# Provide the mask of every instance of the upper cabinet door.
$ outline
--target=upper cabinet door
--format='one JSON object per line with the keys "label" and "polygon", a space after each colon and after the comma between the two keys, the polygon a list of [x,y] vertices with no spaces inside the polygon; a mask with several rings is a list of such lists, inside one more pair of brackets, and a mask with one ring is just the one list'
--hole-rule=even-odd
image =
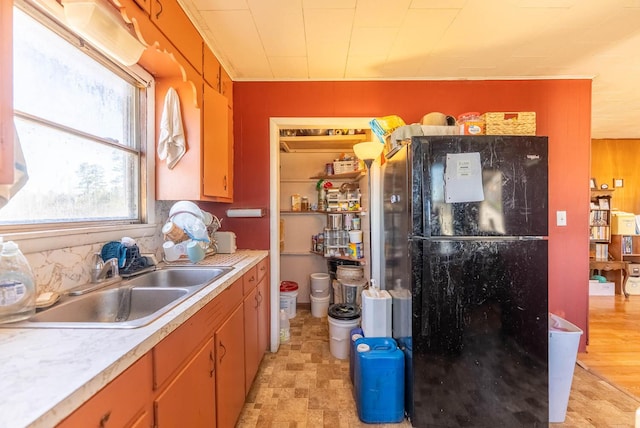
{"label": "upper cabinet door", "polygon": [[232,197],[231,160],[232,149],[229,145],[229,111],[226,99],[205,82],[204,86],[203,123],[203,195],[225,199]]}
{"label": "upper cabinet door", "polygon": [[221,67],[219,62],[215,56],[206,44],[203,47],[203,75],[204,79],[215,91],[220,92],[221,76]]}
{"label": "upper cabinet door", "polygon": [[155,24],[186,58],[201,75],[202,71],[203,42],[200,35],[176,0],[151,0],[151,18]]}
{"label": "upper cabinet door", "polygon": [[230,106],[233,107],[233,83],[230,77],[226,71],[221,67],[221,87],[220,91],[222,95],[226,97]]}
{"label": "upper cabinet door", "polygon": [[9,184],[13,183],[13,105],[12,55],[12,1],[2,1],[0,4],[0,184]]}

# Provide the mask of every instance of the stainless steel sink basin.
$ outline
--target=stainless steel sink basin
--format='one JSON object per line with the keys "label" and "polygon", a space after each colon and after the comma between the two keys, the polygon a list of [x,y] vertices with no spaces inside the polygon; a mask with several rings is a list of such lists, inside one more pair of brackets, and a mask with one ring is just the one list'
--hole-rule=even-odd
{"label": "stainless steel sink basin", "polygon": [[49,309],[39,312],[27,321],[31,323],[72,323],[74,328],[79,328],[84,326],[89,327],[95,327],[95,323],[116,324],[121,328],[143,326],[151,320],[146,318],[152,316],[163,309],[168,309],[178,303],[184,297],[189,294],[189,290],[178,288],[144,288],[118,287],[93,292],[82,296],[70,298]]}
{"label": "stainless steel sink basin", "polygon": [[171,267],[150,272],[130,279],[125,282],[126,285],[131,286],[158,287],[186,287],[201,286],[210,282],[232,269],[231,267],[214,267],[210,268],[192,267]]}
{"label": "stainless steel sink basin", "polygon": [[38,312],[26,321],[4,325],[2,327],[31,328],[136,328],[148,324],[168,311],[233,268],[229,267],[170,267],[142,274],[138,276],[80,296],[65,296],[56,305]]}

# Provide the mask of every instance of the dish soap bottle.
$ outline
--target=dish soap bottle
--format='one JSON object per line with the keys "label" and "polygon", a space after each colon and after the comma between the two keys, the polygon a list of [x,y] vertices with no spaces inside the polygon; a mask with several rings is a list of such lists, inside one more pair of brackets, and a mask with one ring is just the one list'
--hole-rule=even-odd
{"label": "dish soap bottle", "polygon": [[28,318],[35,313],[35,302],[36,298],[35,287],[35,278],[28,262],[20,250],[17,244],[12,241],[9,241],[3,244],[0,254],[0,324],[5,323],[20,321]]}
{"label": "dish soap bottle", "polygon": [[279,315],[280,325],[280,344],[288,343],[290,339],[290,325],[289,318],[287,312],[282,308]]}

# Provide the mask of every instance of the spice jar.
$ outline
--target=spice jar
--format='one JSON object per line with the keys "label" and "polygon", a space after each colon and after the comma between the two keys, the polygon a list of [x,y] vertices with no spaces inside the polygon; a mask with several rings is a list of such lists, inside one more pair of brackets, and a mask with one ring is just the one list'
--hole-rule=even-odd
{"label": "spice jar", "polygon": [[298,194],[293,194],[291,197],[291,211],[301,211],[301,196]]}
{"label": "spice jar", "polygon": [[309,200],[307,196],[302,196],[301,201],[301,211],[309,211],[310,209]]}

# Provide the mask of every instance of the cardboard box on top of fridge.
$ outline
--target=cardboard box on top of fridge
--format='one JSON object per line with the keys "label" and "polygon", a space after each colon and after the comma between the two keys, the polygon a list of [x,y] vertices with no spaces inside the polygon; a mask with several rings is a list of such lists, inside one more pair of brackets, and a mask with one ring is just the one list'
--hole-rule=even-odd
{"label": "cardboard box on top of fridge", "polygon": [[636,222],[634,214],[620,211],[611,211],[611,233],[618,235],[636,235]]}
{"label": "cardboard box on top of fridge", "polygon": [[589,280],[589,296],[615,296],[615,282],[605,282],[603,283],[596,280]]}

